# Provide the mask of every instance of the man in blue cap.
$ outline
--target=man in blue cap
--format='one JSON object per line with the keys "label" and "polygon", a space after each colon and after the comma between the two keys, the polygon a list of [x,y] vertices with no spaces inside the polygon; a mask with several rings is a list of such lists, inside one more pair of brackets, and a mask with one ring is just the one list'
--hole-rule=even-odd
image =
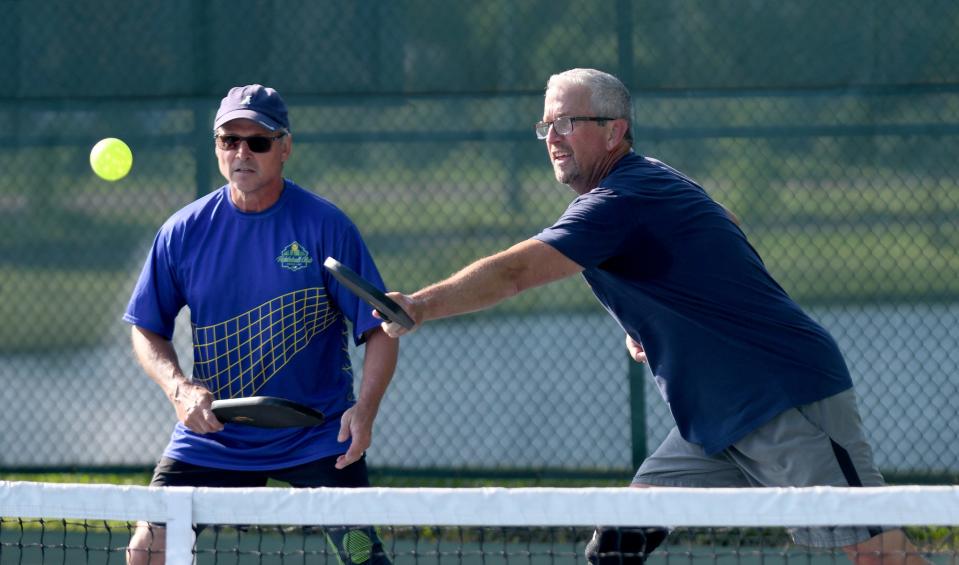
{"label": "man in blue cap", "polygon": [[[227,184],[175,212],[159,229],[123,318],[132,325],[132,345],[141,366],[174,406],[178,420],[150,484],[156,486],[256,487],[275,479],[297,487],[369,487],[364,452],[370,444],[374,420],[396,365],[399,342],[386,335],[367,307],[321,268],[324,257],[333,256],[382,289],[384,285],[370,253],[352,221],[329,201],[282,177],[283,167],[292,152],[292,138],[286,105],[276,90],[256,84],[232,88],[222,101],[214,121],[215,155]],[[264,428],[221,422],[212,413],[213,400],[269,395],[296,401],[327,414],[327,423],[312,427]],[[389,563],[372,528],[360,527],[330,533],[343,562]],[[162,563],[166,537],[163,525],[138,523],[126,555],[130,563]],[[171,342],[176,317],[184,306],[189,306],[193,336],[193,377],[185,376]],[[348,342],[351,327],[355,345],[365,344],[363,378],[358,397],[354,393]]]}

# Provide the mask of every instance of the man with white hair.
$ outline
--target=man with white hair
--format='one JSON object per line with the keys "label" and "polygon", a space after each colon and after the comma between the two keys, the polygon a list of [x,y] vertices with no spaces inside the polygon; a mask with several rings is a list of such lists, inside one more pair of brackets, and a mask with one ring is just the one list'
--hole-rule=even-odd
{"label": "man with white hair", "polygon": [[[631,486],[733,487],[784,486],[876,486],[884,484],[862,429],[849,372],[834,338],[799,307],[773,279],[733,216],[689,177],[655,159],[637,154],[632,147],[630,94],[615,76],[592,69],[573,69],[550,77],[546,88],[543,118],[535,127],[537,138],[544,140],[556,179],[578,193],[559,220],[536,236],[469,265],[447,279],[409,295],[390,293],[420,325],[428,321],[487,308],[528,289],[581,273],[601,303],[624,329],[627,348],[634,360],[647,363],[669,406],[676,424],[662,444],[640,465]],[[856,563],[923,562],[901,531],[851,527],[795,531],[796,543],[813,546],[842,547]],[[590,562],[639,564],[667,536],[665,529],[599,529],[586,549]],[[394,323],[382,323],[387,334],[396,337],[409,331]]]}

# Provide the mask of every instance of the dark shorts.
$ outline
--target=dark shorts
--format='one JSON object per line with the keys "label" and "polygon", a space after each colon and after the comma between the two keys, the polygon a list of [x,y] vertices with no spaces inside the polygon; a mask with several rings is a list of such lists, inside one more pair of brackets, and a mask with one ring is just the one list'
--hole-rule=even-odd
{"label": "dark shorts", "polygon": [[[231,487],[265,487],[270,479],[283,482],[297,488],[326,487],[342,487],[346,488],[369,487],[368,473],[364,457],[343,469],[336,469],[334,465],[338,456],[334,455],[293,467],[260,471],[238,471],[204,467],[164,457],[158,462],[150,486],[178,486],[226,488]],[[323,528],[329,544],[336,549],[340,563],[348,565],[392,565],[383,548],[382,543],[374,528],[367,526],[344,526]],[[196,524],[193,530],[198,534],[206,529],[206,525]]]}
{"label": "dark shorts", "polygon": [[164,457],[157,464],[150,486],[231,487],[265,487],[270,479],[283,482],[297,488],[326,487],[370,487],[365,457],[342,469],[336,469],[334,465],[338,456],[334,455],[292,467],[271,470],[253,471],[241,471],[220,469],[200,466]]}

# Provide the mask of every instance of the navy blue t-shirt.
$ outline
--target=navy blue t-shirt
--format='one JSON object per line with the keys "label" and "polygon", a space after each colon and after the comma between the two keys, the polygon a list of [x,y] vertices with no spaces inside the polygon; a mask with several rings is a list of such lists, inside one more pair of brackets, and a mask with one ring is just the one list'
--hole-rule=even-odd
{"label": "navy blue t-shirt", "polygon": [[534,238],[552,246],[585,269],[583,275],[598,299],[630,336],[643,344],[652,373],[666,401],[684,439],[702,446],[708,454],[717,453],[787,409],[831,396],[852,386],[850,375],[835,340],[805,313],[770,276],[753,247],[721,206],[712,200],[701,187],[677,171],[656,160],[631,153],[620,160],[598,187],[574,200],[559,220]]}
{"label": "navy blue t-shirt", "polygon": [[317,427],[268,429],[228,423],[220,433],[196,434],[177,422],[164,456],[198,465],[234,470],[258,470],[288,467],[347,451],[350,442],[338,443],[339,415],[355,403],[347,321],[352,322],[352,338],[358,345],[367,331],[380,325],[371,308],[329,275],[322,265],[327,255],[336,258],[382,289],[382,280],[356,226],[335,205],[287,180],[278,202],[258,214],[242,212],[233,205],[227,185],[179,210],[160,228],[124,315],[124,320],[165,337],[172,337],[176,315],[185,306],[189,306],[193,337],[193,380],[209,389],[216,400],[261,395],[293,399],[328,414],[327,423]]}

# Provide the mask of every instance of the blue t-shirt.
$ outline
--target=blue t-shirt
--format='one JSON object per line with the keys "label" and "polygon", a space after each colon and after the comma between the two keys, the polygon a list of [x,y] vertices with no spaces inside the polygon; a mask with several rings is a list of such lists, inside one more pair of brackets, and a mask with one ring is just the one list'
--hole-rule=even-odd
{"label": "blue t-shirt", "polygon": [[631,153],[620,160],[598,187],[574,200],[559,220],[534,238],[551,245],[585,269],[583,275],[598,299],[630,336],[642,343],[653,375],[684,439],[702,446],[708,454],[718,453],[788,408],[829,397],[852,386],[850,375],[835,340],[805,313],[771,277],[745,235],[701,187],[677,171],[656,160]]}
{"label": "blue t-shirt", "polygon": [[332,203],[286,180],[279,201],[261,213],[245,213],[233,206],[227,185],[177,211],[159,230],[128,305],[124,320],[171,339],[177,314],[185,305],[190,308],[194,359],[193,381],[209,388],[216,400],[261,395],[292,399],[327,413],[328,423],[318,427],[267,429],[228,423],[222,432],[196,435],[178,422],[164,455],[188,463],[224,469],[257,470],[287,467],[345,452],[350,444],[336,442],[340,415],[355,403],[346,319],[352,323],[352,338],[357,345],[363,342],[363,333],[380,325],[368,306],[330,276],[322,266],[325,257],[332,256],[382,289],[384,284],[355,225]]}

